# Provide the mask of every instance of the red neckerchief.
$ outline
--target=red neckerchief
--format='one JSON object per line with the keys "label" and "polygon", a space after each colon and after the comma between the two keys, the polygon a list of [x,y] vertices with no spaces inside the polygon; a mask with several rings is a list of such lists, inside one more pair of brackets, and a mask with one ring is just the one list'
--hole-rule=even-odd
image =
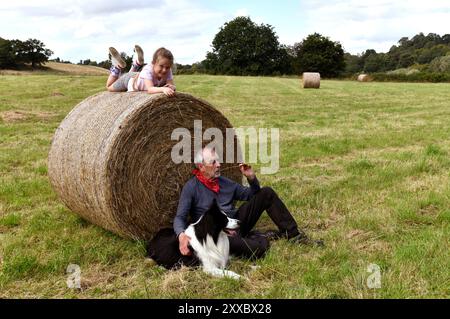
{"label": "red neckerchief", "polygon": [[218,178],[208,179],[204,176],[203,175],[198,169],[194,169],[192,172],[201,183],[207,187],[207,188],[216,193],[219,193],[219,187]]}

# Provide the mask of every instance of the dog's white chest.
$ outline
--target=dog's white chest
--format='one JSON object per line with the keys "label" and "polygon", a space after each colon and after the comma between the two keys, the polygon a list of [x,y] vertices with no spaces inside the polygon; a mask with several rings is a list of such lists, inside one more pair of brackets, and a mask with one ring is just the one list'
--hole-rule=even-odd
{"label": "dog's white chest", "polygon": [[201,261],[204,266],[207,265],[216,268],[224,268],[228,262],[229,254],[229,242],[226,234],[223,232],[220,233],[216,244],[211,235],[207,235],[206,241],[200,241],[195,235],[194,228],[190,226],[185,232],[191,239],[190,244]]}

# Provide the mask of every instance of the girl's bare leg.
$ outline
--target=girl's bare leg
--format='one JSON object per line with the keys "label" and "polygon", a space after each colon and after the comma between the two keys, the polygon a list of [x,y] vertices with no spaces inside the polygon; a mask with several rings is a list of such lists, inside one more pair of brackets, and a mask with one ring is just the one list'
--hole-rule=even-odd
{"label": "girl's bare leg", "polygon": [[119,78],[115,76],[111,74],[110,74],[107,80],[106,87],[108,88]]}
{"label": "girl's bare leg", "polygon": [[107,80],[106,86],[107,90],[111,92],[115,92],[113,85],[121,75],[122,71],[119,67],[115,66],[112,66],[110,69],[110,74]]}

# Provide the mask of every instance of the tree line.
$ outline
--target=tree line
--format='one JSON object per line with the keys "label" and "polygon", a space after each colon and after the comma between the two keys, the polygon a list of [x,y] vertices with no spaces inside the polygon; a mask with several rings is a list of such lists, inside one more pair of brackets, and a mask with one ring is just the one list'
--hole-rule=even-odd
{"label": "tree line", "polygon": [[[212,41],[212,50],[207,53],[204,60],[190,65],[176,64],[177,74],[183,74],[200,73],[234,75],[296,75],[306,72],[319,72],[324,77],[348,77],[360,73],[390,73],[405,70],[407,76],[408,72],[437,73],[450,73],[450,34],[440,35],[433,33],[426,35],[420,33],[412,38],[404,37],[399,40],[397,45],[393,45],[387,53],[377,53],[373,48],[356,55],[346,53],[340,43],[318,33],[310,34],[304,39],[292,45],[285,45],[280,43],[273,26],[266,24],[256,24],[248,17],[237,17],[223,25]],[[26,63],[31,63],[33,67],[46,62],[53,52],[45,47],[41,41],[34,39],[30,39],[24,42],[17,40],[5,40],[0,38],[0,68],[11,67]],[[99,63],[89,59],[80,60],[78,64],[108,68],[112,65],[108,59]],[[131,65],[131,58],[122,52],[124,59]],[[57,62],[67,62],[56,58]],[[431,77],[427,73],[425,78]]]}
{"label": "tree line", "polygon": [[399,40],[397,45],[393,45],[387,53],[378,53],[372,49],[367,50],[360,55],[351,55],[347,53],[345,56],[346,64],[346,71],[349,73],[364,72],[370,73],[379,72],[384,72],[399,69],[412,67],[418,70],[423,70],[433,72],[450,72],[450,33],[443,36],[433,33],[426,35],[419,33],[412,38],[404,37]]}
{"label": "tree line", "polygon": [[404,37],[399,40],[397,45],[393,45],[387,53],[377,53],[374,49],[369,49],[359,54],[353,55],[344,51],[340,43],[320,34],[316,33],[309,35],[300,42],[290,45],[280,44],[273,27],[267,24],[256,25],[249,17],[238,17],[233,20],[224,24],[216,35],[212,43],[212,51],[207,53],[205,60],[191,65],[178,65],[178,73],[189,73],[202,72],[214,74],[243,75],[261,75],[300,74],[304,72],[318,72],[325,77],[347,77],[362,73],[370,73],[383,72],[409,68],[430,73],[450,72],[450,34],[440,35],[433,33],[426,35],[420,33],[412,38]]}
{"label": "tree line", "polygon": [[291,46],[280,44],[273,27],[267,24],[256,25],[249,17],[238,17],[224,25],[216,35],[212,43],[213,50],[207,53],[205,60],[199,63],[196,67],[213,74],[244,75],[269,75],[298,74],[306,71],[313,72],[319,72],[325,77],[336,77],[345,69],[344,50],[339,42],[335,42],[317,33],[312,34],[302,41]]}

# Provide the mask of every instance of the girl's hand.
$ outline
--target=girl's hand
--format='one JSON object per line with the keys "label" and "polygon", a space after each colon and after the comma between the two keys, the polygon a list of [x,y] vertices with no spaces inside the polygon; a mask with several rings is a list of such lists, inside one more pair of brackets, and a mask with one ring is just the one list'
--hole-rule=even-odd
{"label": "girl's hand", "polygon": [[175,85],[171,84],[167,84],[164,86],[170,88],[174,91],[176,91],[176,89]]}
{"label": "girl's hand", "polygon": [[162,87],[162,90],[165,95],[171,97],[169,96],[173,96],[175,95],[175,91],[172,88],[168,87]]}

